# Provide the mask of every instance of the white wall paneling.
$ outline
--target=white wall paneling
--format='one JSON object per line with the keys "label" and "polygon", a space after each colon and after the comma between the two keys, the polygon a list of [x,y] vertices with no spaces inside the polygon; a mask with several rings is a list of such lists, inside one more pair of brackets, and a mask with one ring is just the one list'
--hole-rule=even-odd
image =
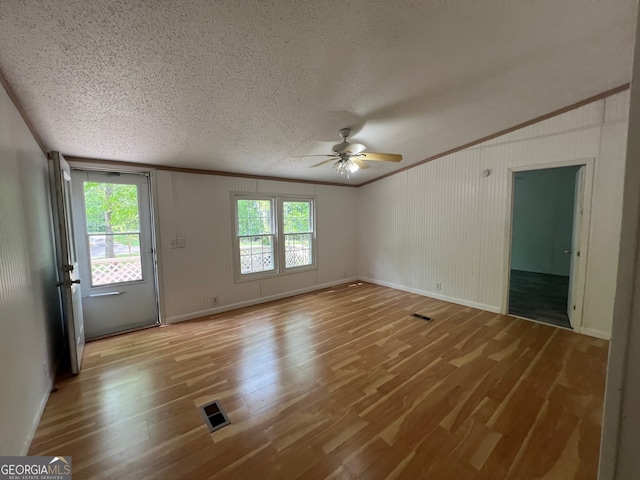
{"label": "white wall paneling", "polygon": [[[356,212],[357,192],[355,188],[330,186],[173,172],[158,171],[158,221],[163,301],[167,323],[184,320],[333,285],[355,279],[357,272],[356,247]],[[318,269],[250,281],[234,282],[232,246],[234,240],[231,192],[314,195],[316,199],[316,216],[318,259]],[[184,238],[185,248],[171,248],[171,239]],[[213,297],[218,297],[218,305],[214,305]]]}
{"label": "white wall paneling", "polygon": [[27,451],[48,397],[62,345],[62,331],[58,292],[56,286],[56,267],[52,233],[51,208],[47,160],[15,107],[4,90],[0,88],[0,352],[0,455],[25,455]]}
{"label": "white wall paneling", "polygon": [[317,282],[320,285],[341,281],[343,279],[354,279],[357,275],[357,190],[352,188],[343,188],[321,185],[316,185],[316,207],[318,214],[316,220],[316,226],[318,237],[318,259]]}
{"label": "white wall paneling", "polygon": [[606,338],[610,338],[614,303],[617,281],[617,262],[619,251],[622,211],[622,201],[627,134],[627,122],[605,125],[601,130],[601,140],[599,157],[595,164],[593,191],[591,206],[591,226],[589,234],[589,255],[587,265],[584,301],[583,332],[597,335],[606,332]]}
{"label": "white wall paneling", "polygon": [[640,470],[640,457],[637,452],[640,441],[640,411],[637,406],[640,395],[640,188],[640,135],[640,83],[640,11],[636,18],[637,26],[632,86],[631,93],[628,143],[626,147],[623,205],[621,228],[616,298],[613,329],[610,347],[598,478],[602,480],[627,479],[637,478]]}
{"label": "white wall paneling", "polygon": [[[611,329],[620,225],[624,160],[629,97],[627,91],[619,94],[436,160],[360,188],[358,192],[358,272],[362,279],[494,311],[503,311],[505,307],[508,263],[508,227],[511,201],[509,179],[513,170],[572,164],[581,159],[594,158],[594,166],[591,221],[588,234],[589,258],[586,268],[584,313],[581,332],[608,338]],[[481,176],[484,169],[492,170],[490,177]]]}

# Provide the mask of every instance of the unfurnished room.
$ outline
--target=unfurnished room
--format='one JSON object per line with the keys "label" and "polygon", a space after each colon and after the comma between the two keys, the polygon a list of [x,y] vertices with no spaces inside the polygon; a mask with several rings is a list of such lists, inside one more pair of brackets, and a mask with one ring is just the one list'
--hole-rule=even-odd
{"label": "unfurnished room", "polygon": [[396,479],[640,480],[640,254],[640,61],[637,0],[397,1],[159,1],[1,0],[0,11],[0,479]]}

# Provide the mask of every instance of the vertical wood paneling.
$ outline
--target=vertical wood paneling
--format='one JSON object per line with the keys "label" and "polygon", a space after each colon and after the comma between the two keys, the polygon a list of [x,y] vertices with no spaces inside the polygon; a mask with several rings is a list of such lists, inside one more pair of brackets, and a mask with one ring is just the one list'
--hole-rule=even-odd
{"label": "vertical wood paneling", "polygon": [[[620,229],[621,190],[624,159],[626,124],[623,119],[629,94],[624,92],[604,101],[597,102],[472,148],[431,162],[359,189],[358,218],[359,274],[363,278],[425,294],[498,311],[504,306],[505,288],[508,214],[510,210],[509,181],[512,168],[550,164],[595,157],[593,209],[590,228],[589,263],[587,269],[587,298],[584,311],[583,326],[586,331],[608,336],[611,329],[613,297],[615,286],[617,247]],[[602,124],[605,117],[617,123],[608,127]],[[616,110],[609,114],[604,112],[605,104]],[[491,176],[482,177],[484,169],[491,169]]]}
{"label": "vertical wood paneling", "polygon": [[357,276],[357,206],[357,190],[352,188],[338,188],[322,185],[316,185],[316,209],[322,214],[317,216],[316,221],[318,258],[317,283],[321,285],[342,279],[353,278]]}
{"label": "vertical wood paneling", "polygon": [[630,104],[630,89],[617,95],[612,96],[605,99],[605,123],[624,122],[629,122]]}
{"label": "vertical wood paneling", "polygon": [[[233,272],[230,191],[255,191],[257,180],[171,172],[171,184],[159,185],[158,197],[171,197],[171,206],[165,209],[160,208],[160,223],[169,226],[162,232],[162,255],[164,290],[163,294],[167,318],[213,308],[212,296],[218,297],[220,305],[235,303],[251,295],[259,295],[259,286],[253,283],[233,284]],[[170,248],[171,239],[184,238],[185,248]],[[170,203],[164,198],[161,205]]]}
{"label": "vertical wood paneling", "polygon": [[56,268],[51,224],[47,161],[22,119],[4,90],[0,89],[0,211],[0,455],[25,455],[48,395],[54,368],[61,351],[61,323],[56,283]]}
{"label": "vertical wood paneling", "polygon": [[589,254],[586,273],[584,316],[584,327],[594,330],[601,330],[601,318],[610,320],[613,310],[616,287],[617,271],[615,267],[618,262],[622,212],[622,195],[621,188],[623,184],[626,153],[627,123],[618,123],[603,127],[599,160],[596,164],[596,181],[593,188],[591,222],[598,228],[591,228],[589,238]]}
{"label": "vertical wood paneling", "polygon": [[[406,250],[401,245],[407,223],[406,174],[402,173],[391,177],[384,181],[371,184],[371,188],[359,189],[358,212],[358,258],[360,275],[372,278],[382,278],[391,283],[398,283],[402,275],[406,274],[406,262],[403,256]],[[384,231],[384,235],[378,234]]]}
{"label": "vertical wood paneling", "polygon": [[[605,106],[605,100],[600,100],[558,116],[528,126],[485,142],[478,147],[481,147],[529,139],[548,135],[552,135],[573,130],[584,128],[601,124],[603,119]],[[616,98],[620,95],[616,95],[608,98]]]}
{"label": "vertical wood paneling", "polygon": [[276,193],[285,195],[289,194],[296,195],[314,195],[316,191],[316,185],[305,183],[282,182],[267,180],[257,180],[257,191],[265,193]]}
{"label": "vertical wood paneling", "polygon": [[496,307],[500,307],[503,296],[503,288],[507,267],[505,256],[506,243],[507,217],[511,202],[511,198],[508,193],[509,173],[504,171],[504,165],[499,165],[495,156],[488,149],[483,149],[480,153],[480,171],[491,169],[491,174],[487,177],[481,177],[481,192],[479,204],[479,210],[481,230],[479,238],[480,246],[478,261],[479,276],[477,285],[479,302]]}
{"label": "vertical wood paneling", "polygon": [[[436,283],[441,283],[440,294],[476,301],[477,256],[473,249],[460,249],[458,244],[447,240],[453,238],[464,239],[478,230],[477,202],[480,172],[477,168],[466,168],[470,164],[478,165],[479,153],[475,151],[464,151],[450,156],[447,162],[431,162],[414,175],[408,174],[407,197],[408,224],[406,237],[401,240],[405,253],[405,263],[410,269],[409,277],[413,281],[408,285],[415,289],[425,291],[437,291]],[[415,262],[414,251],[420,251],[425,260],[423,268]],[[439,179],[448,177],[458,180],[449,185],[443,184]]]}
{"label": "vertical wood paneling", "polygon": [[[357,270],[354,250],[357,192],[354,188],[323,187],[316,191],[316,185],[172,172],[162,172],[158,186],[164,308],[166,319],[184,318],[221,307],[247,302],[341,280],[345,272],[352,277]],[[318,230],[319,265],[323,266],[320,281],[317,270],[246,282],[235,282],[233,258],[233,226],[231,192],[262,192],[274,194],[302,194],[315,195]],[[342,250],[336,251],[330,235],[336,231],[351,232],[351,242]],[[170,248],[171,240],[182,236],[186,242],[184,248]],[[336,210],[340,206],[334,199],[344,202],[347,206],[336,216]],[[214,306],[212,297],[217,297],[219,304]],[[328,223],[324,218],[332,218]]]}

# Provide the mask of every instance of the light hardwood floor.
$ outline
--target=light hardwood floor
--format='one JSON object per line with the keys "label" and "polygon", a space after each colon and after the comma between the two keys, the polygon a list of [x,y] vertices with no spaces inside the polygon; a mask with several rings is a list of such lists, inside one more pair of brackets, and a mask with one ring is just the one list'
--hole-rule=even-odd
{"label": "light hardwood floor", "polygon": [[[87,344],[82,374],[58,382],[59,392],[52,394],[30,450],[29,455],[72,455],[74,479],[180,479],[221,478],[244,479],[344,478],[471,479],[596,479],[608,342],[548,326],[447,303],[367,283],[339,287],[172,326],[141,331]],[[233,423],[212,434],[208,432],[197,406],[218,399]],[[409,316],[415,311],[435,318],[431,323]]]}

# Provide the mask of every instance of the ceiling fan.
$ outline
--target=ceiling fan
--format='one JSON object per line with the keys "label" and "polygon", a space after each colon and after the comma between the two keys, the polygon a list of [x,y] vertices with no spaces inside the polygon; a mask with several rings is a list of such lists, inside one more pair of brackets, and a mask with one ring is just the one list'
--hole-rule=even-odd
{"label": "ceiling fan", "polygon": [[363,161],[379,161],[400,162],[402,159],[402,155],[396,154],[365,152],[366,148],[363,144],[351,143],[346,140],[351,132],[351,128],[343,128],[338,132],[343,141],[337,144],[332,147],[332,154],[328,155],[309,155],[304,157],[322,156],[331,157],[319,163],[311,166],[311,168],[317,167],[328,163],[333,162],[333,169],[342,176],[346,175],[348,177],[359,169],[365,169],[370,167]]}

